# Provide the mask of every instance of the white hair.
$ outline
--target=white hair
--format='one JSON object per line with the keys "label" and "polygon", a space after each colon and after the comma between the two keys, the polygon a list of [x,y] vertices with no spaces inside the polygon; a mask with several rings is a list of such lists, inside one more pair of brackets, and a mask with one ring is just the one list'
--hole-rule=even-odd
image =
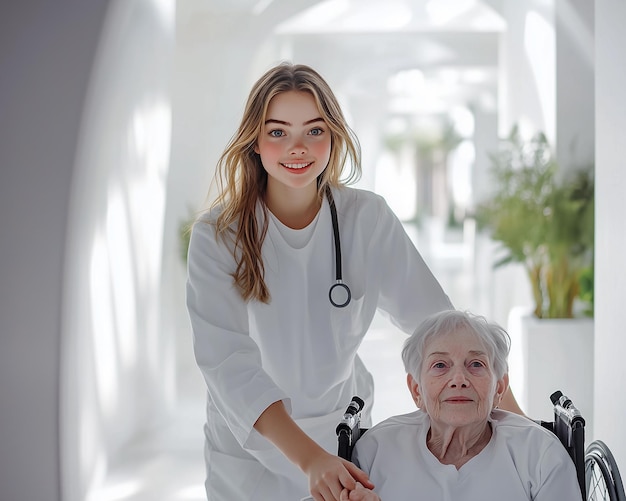
{"label": "white hair", "polygon": [[402,351],[402,357],[406,372],[411,375],[418,383],[424,357],[424,350],[426,345],[433,337],[460,329],[465,329],[476,334],[488,350],[489,359],[497,379],[501,379],[508,371],[508,356],[510,348],[510,338],[508,334],[501,326],[487,321],[485,317],[466,312],[455,310],[444,310],[426,318],[405,342]]}

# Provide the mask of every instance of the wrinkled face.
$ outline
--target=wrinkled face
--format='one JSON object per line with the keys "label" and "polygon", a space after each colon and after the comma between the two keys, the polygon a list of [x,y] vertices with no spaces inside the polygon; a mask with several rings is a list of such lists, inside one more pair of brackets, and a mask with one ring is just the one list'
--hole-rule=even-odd
{"label": "wrinkled face", "polygon": [[462,328],[454,331],[434,336],[426,345],[420,375],[419,385],[409,374],[407,381],[414,399],[419,406],[428,413],[432,422],[450,426],[462,426],[486,422],[491,410],[497,405],[508,384],[508,375],[498,380],[493,370],[486,347],[475,333]]}
{"label": "wrinkled face", "polygon": [[316,179],[325,169],[329,161],[331,150],[331,134],[317,107],[313,97],[309,92],[287,91],[274,96],[271,100],[267,112],[267,116],[254,149],[259,154],[264,168],[268,174],[268,191],[278,188],[283,189],[287,188],[296,189],[310,187],[316,188]]}

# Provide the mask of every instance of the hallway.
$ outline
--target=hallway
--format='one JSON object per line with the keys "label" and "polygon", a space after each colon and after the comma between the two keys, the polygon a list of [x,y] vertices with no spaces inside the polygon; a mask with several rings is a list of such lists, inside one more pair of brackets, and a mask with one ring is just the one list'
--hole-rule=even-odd
{"label": "hallway", "polygon": [[[202,431],[204,391],[196,368],[181,384],[189,390],[178,402],[177,413],[152,436],[137,437],[149,427],[144,418],[169,397],[172,385],[138,385],[135,381],[160,382],[168,347],[155,342],[174,339],[158,317],[163,310],[156,284],[172,282],[167,265],[178,258],[177,241],[160,236],[175,234],[178,222],[187,215],[188,201],[204,197],[207,172],[233,123],[233,105],[247,80],[271,62],[286,55],[320,67],[348,97],[359,82],[367,85],[347,107],[362,112],[353,122],[362,124],[366,158],[377,159],[376,127],[380,101],[365,98],[400,69],[422,70],[423,82],[451,73],[457,46],[476,64],[497,69],[497,101],[481,92],[477,97],[489,110],[478,114],[477,153],[489,151],[502,132],[518,121],[554,136],[565,165],[573,153],[592,154],[597,182],[594,341],[594,434],[609,442],[619,464],[626,462],[626,429],[616,423],[626,410],[621,384],[626,378],[626,340],[621,313],[626,284],[623,250],[626,246],[626,177],[621,146],[626,125],[626,65],[618,64],[625,41],[626,2],[615,0],[490,0],[458,3],[495,12],[503,21],[501,30],[481,32],[485,25],[476,23],[477,44],[471,43],[465,16],[438,24],[437,29],[406,31],[409,43],[376,31],[391,42],[392,58],[378,42],[366,51],[357,42],[345,46],[357,52],[341,52],[342,41],[326,22],[318,35],[287,29],[282,21],[318,2],[280,0],[101,2],[12,2],[2,13],[0,106],[5,124],[0,140],[2,241],[0,318],[2,322],[1,376],[0,477],[3,498],[11,501],[176,500],[203,499]],[[429,263],[457,306],[476,310],[506,324],[506,304],[524,304],[505,283],[525,283],[506,269],[490,275],[478,266],[479,285],[465,269],[474,257],[460,258],[458,246],[432,250]],[[376,412],[404,397],[404,386],[392,373],[399,340],[378,318],[361,350],[379,381]],[[149,233],[151,245],[141,249],[131,246],[137,234]],[[103,475],[108,465],[107,482],[95,496],[85,494]],[[254,43],[228,43],[233,30],[231,21],[237,21],[239,42],[249,37]],[[121,290],[99,303],[103,284]],[[473,179],[477,190],[489,187],[484,177]],[[104,315],[115,305],[125,316]],[[342,26],[352,19],[335,10]],[[146,148],[148,136],[154,137],[157,148]],[[476,156],[477,166],[485,166],[485,155]],[[230,77],[215,79],[216,67]],[[272,33],[273,47],[260,41]],[[177,166],[177,176],[169,176],[169,164]],[[138,279],[131,260],[141,263]],[[137,439],[119,454],[131,435]],[[345,2],[361,8],[360,0]],[[259,14],[257,5],[271,10]],[[108,357],[94,357],[105,349]]]}

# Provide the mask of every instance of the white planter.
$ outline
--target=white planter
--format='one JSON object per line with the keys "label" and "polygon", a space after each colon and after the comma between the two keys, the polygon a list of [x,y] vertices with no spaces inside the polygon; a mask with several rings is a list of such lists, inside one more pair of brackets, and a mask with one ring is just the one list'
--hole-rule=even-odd
{"label": "white planter", "polygon": [[569,397],[582,414],[586,421],[587,437],[591,435],[593,416],[594,334],[594,322],[591,318],[568,319],[540,319],[528,314],[511,315],[509,330],[519,333],[517,340],[521,365],[519,372],[523,379],[521,395],[516,395],[523,409],[532,419],[553,420],[553,407],[548,397],[555,391],[560,390]]}

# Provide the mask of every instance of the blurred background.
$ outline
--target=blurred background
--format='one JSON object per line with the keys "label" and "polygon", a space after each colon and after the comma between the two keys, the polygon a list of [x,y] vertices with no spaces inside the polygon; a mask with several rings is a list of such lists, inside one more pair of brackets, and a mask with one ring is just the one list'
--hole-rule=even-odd
{"label": "blurred background", "polygon": [[[524,142],[542,133],[563,176],[582,167],[595,166],[595,275],[590,364],[568,363],[567,377],[583,373],[591,388],[586,405],[587,437],[607,441],[623,470],[626,466],[626,432],[615,422],[626,410],[623,324],[621,314],[626,278],[622,249],[626,243],[623,154],[626,125],[626,66],[620,49],[626,45],[626,5],[618,0],[183,0],[28,1],[3,5],[0,16],[0,292],[0,501],[167,501],[204,499],[202,444],[204,386],[193,358],[185,301],[185,238],[180,232],[193,213],[205,205],[216,160],[237,126],[251,84],[267,69],[282,60],[310,64],[329,81],[363,147],[363,177],[356,186],[381,193],[395,211],[457,308],[483,314],[509,328],[512,336],[511,382],[523,406],[527,406],[524,342],[518,331],[519,317],[532,308],[534,296],[522,261],[495,268],[501,245],[475,221],[476,210],[500,188],[491,176],[492,156],[515,126]],[[360,352],[377,381],[374,421],[412,409],[399,356],[403,336],[378,316]]]}

